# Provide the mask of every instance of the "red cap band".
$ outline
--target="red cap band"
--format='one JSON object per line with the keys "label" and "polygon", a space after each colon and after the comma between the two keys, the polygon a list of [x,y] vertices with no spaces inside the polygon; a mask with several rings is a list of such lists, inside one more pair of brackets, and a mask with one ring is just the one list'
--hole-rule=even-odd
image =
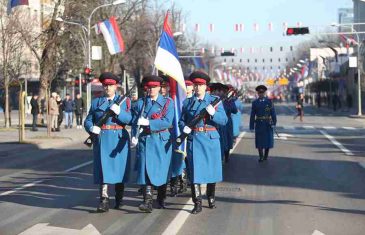
{"label": "red cap band", "polygon": [[102,82],[102,84],[107,85],[113,85],[117,84],[117,81],[113,79],[107,78],[108,79],[104,79]]}
{"label": "red cap band", "polygon": [[193,84],[193,82],[189,80],[185,80],[185,85],[188,86],[192,86]]}
{"label": "red cap band", "polygon": [[156,87],[161,86],[161,83],[157,81],[150,81],[146,83],[145,82],[145,86],[150,87]]}
{"label": "red cap band", "polygon": [[201,78],[194,78],[192,81],[193,83],[199,85],[203,85],[207,84],[206,80]]}

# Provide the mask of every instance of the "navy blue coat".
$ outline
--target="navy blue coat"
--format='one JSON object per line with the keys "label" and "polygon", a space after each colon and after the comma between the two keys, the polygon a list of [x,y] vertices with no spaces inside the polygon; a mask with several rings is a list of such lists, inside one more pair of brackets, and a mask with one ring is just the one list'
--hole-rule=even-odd
{"label": "navy blue coat", "polygon": [[273,148],[274,144],[273,132],[272,125],[276,125],[277,120],[276,116],[275,109],[271,100],[266,97],[262,99],[257,99],[252,102],[252,106],[250,118],[250,128],[251,130],[255,129],[255,142],[256,148]]}
{"label": "navy blue coat", "polygon": [[[220,136],[217,130],[205,131],[199,132],[193,131],[188,137],[187,154],[188,164],[187,168],[189,177],[191,182],[196,184],[213,183],[222,181],[222,166],[221,155]],[[218,97],[211,95],[207,93],[202,101],[199,101],[195,95],[187,99],[183,102],[182,113],[179,123],[180,128],[182,130],[184,126],[189,124],[190,121]],[[227,117],[222,104],[219,104],[213,117],[208,117],[198,123],[196,127],[201,127],[216,128],[220,125],[225,125],[227,122]]]}
{"label": "navy blue coat", "polygon": [[[150,124],[148,128],[144,128],[144,131],[140,134],[137,148],[136,159],[137,180],[137,184],[144,185],[148,183],[147,176],[152,185],[159,186],[167,183],[171,160],[172,150],[172,146],[169,128],[171,128],[174,117],[174,107],[173,100],[159,95],[153,105],[151,99],[147,97],[147,103],[142,117],[149,119]],[[133,119],[133,133],[137,133],[137,122],[142,110],[144,99],[142,98],[138,100],[134,110],[133,111],[134,116]],[[150,129],[147,132],[146,129]]]}
{"label": "navy blue coat", "polygon": [[[116,130],[102,130],[100,134],[96,138],[96,140],[93,146],[93,155],[94,159],[93,166],[94,184],[101,184],[105,183],[110,184],[121,183],[127,181],[130,167],[130,139],[128,131],[125,129],[120,129]],[[89,132],[90,128],[98,121],[114,102],[113,101],[110,105],[106,97],[101,97],[93,100],[88,114],[84,122],[85,130]],[[130,108],[130,101],[128,97],[127,100],[121,104],[121,113],[117,116],[115,115],[107,120],[106,125],[120,125],[124,126],[130,123],[132,116]],[[114,101],[120,96],[116,95]]]}

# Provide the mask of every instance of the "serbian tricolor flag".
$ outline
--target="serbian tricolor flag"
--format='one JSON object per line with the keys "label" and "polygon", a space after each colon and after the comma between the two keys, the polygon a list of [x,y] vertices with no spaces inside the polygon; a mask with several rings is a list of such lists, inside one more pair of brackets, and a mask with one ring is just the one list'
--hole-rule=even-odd
{"label": "serbian tricolor flag", "polygon": [[125,49],[125,45],[115,17],[113,16],[106,20],[97,24],[96,29],[97,33],[102,33],[106,42],[109,51],[111,55],[113,55],[124,51]]}
{"label": "serbian tricolor flag", "polygon": [[[168,21],[169,11],[166,14],[164,22],[163,29],[160,39],[154,63],[155,67],[170,77],[170,96],[174,101],[174,110],[175,114],[174,123],[174,134],[179,137],[180,131],[178,126],[178,122],[181,116],[182,104],[186,97],[186,89],[185,82],[181,66],[173,37],[172,31]],[[179,146],[179,150],[184,151],[184,145]]]}
{"label": "serbian tricolor flag", "polygon": [[29,1],[27,0],[9,0],[7,10],[7,12],[8,16],[11,12],[12,8],[17,7],[15,6],[25,5],[29,5]]}

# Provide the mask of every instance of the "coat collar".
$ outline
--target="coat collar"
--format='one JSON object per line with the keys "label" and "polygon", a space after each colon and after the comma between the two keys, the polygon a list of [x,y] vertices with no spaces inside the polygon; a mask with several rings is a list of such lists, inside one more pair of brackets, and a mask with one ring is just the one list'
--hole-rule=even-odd
{"label": "coat collar", "polygon": [[[156,100],[156,104],[157,102],[160,106],[164,106],[164,102],[165,98],[161,95],[159,94]],[[149,96],[148,100],[152,105],[152,101],[150,97]]]}

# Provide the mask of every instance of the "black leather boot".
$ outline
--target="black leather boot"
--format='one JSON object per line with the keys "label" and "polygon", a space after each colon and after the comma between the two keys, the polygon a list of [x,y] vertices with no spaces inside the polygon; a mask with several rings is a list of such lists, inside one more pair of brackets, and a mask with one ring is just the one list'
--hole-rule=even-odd
{"label": "black leather boot", "polygon": [[172,197],[176,197],[178,193],[177,186],[177,177],[173,177],[172,179],[171,177],[170,184],[170,196]]}
{"label": "black leather boot", "polygon": [[201,189],[199,184],[192,184],[191,188],[192,192],[192,198],[194,203],[194,207],[191,213],[193,214],[197,214],[201,212],[202,210],[202,204]]}
{"label": "black leather boot", "polygon": [[106,184],[101,184],[100,187],[99,191],[100,195],[100,202],[97,208],[97,212],[99,213],[103,213],[109,211],[109,200],[108,189],[108,185]]}
{"label": "black leather boot", "polygon": [[267,160],[268,158],[269,152],[269,148],[265,149],[265,154],[263,160]]}
{"label": "black leather boot", "polygon": [[119,183],[115,184],[115,205],[114,209],[121,209],[122,205],[122,202],[124,194],[124,184],[122,183]]}
{"label": "black leather boot", "polygon": [[264,161],[263,149],[258,149],[259,155],[259,160],[257,161],[262,162]]}
{"label": "black leather boot", "polygon": [[184,179],[183,175],[180,175],[178,178],[179,184],[179,188],[178,193],[183,193],[187,191],[187,183],[186,179]]}
{"label": "black leather boot", "polygon": [[158,187],[157,201],[158,205],[158,209],[165,209],[166,207],[165,203],[167,188],[167,184],[165,184]]}
{"label": "black leather boot", "polygon": [[209,208],[212,209],[216,208],[215,201],[215,190],[216,184],[214,183],[210,183],[206,185],[208,186],[207,187],[206,196],[207,194]]}
{"label": "black leather boot", "polygon": [[143,189],[143,203],[139,206],[139,210],[143,211],[144,212],[151,213],[153,209],[153,190],[151,185],[145,185]]}

